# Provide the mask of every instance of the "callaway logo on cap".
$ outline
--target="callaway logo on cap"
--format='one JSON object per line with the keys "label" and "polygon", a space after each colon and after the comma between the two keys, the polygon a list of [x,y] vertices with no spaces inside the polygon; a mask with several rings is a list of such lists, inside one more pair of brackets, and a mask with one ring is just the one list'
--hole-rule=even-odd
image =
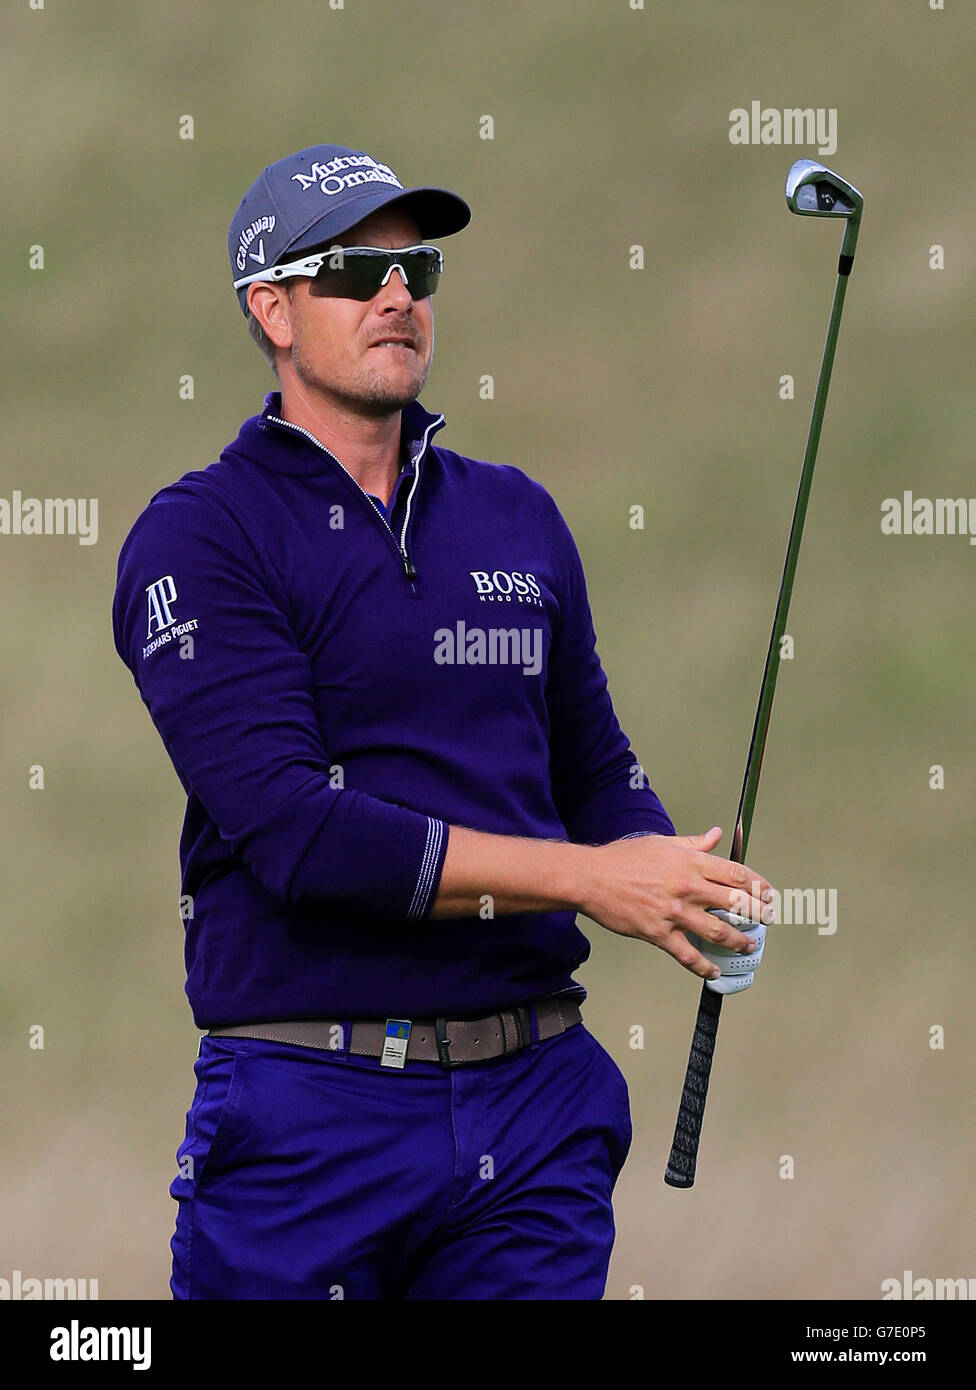
{"label": "callaway logo on cap", "polygon": [[378,209],[393,202],[401,203],[417,223],[421,238],[443,237],[464,229],[472,216],[466,201],[446,190],[427,186],[405,189],[392,169],[363,152],[335,145],[322,145],[305,149],[267,166],[243,198],[230,225],[228,244],[233,279],[242,311],[246,312],[247,286],[236,282],[294,257],[303,250],[329,242]]}

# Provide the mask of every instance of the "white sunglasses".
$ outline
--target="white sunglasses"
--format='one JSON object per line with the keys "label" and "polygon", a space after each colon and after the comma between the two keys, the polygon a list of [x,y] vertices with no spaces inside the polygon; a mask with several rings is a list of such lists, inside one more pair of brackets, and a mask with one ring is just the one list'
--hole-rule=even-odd
{"label": "white sunglasses", "polygon": [[438,248],[428,245],[418,245],[404,248],[344,247],[337,245],[298,260],[273,266],[235,280],[234,289],[257,282],[274,282],[293,277],[309,277],[312,281],[308,291],[315,297],[338,297],[367,300],[373,297],[388,281],[394,269],[399,269],[413,299],[424,298],[434,293],[443,267],[443,256]]}

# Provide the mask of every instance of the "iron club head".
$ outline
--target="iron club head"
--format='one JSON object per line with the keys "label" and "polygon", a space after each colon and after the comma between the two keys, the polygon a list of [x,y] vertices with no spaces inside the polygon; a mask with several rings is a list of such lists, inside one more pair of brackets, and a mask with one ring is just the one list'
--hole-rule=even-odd
{"label": "iron club head", "polygon": [[853,262],[864,199],[859,190],[825,166],[813,160],[801,159],[792,165],[787,176],[785,192],[788,209],[798,215],[843,219],[845,228],[838,268],[839,275],[849,275]]}
{"label": "iron club head", "polygon": [[838,217],[856,220],[860,217],[864,199],[858,189],[818,162],[802,158],[793,164],[787,176],[785,192],[788,209],[795,214],[824,217]]}

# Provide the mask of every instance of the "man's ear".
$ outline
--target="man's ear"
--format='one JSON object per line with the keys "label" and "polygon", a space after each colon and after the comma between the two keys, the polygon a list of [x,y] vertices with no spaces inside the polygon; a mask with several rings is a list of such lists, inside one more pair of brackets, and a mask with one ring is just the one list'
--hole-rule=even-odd
{"label": "man's ear", "polygon": [[288,290],[284,284],[272,284],[264,282],[257,282],[249,287],[247,297],[248,308],[267,336],[276,347],[289,348],[292,343],[291,318],[291,302]]}

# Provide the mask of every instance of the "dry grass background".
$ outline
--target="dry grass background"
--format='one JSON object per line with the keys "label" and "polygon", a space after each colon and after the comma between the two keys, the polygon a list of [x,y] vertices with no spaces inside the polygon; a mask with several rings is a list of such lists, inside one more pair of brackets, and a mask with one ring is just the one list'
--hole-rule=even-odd
{"label": "dry grass background", "polygon": [[[320,3],[52,4],[3,15],[3,494],[98,496],[100,539],[0,537],[4,933],[0,937],[0,1041],[4,1081],[0,1271],[100,1277],[103,1297],[168,1298],[170,1183],[198,1039],[183,994],[176,849],[184,799],[161,745],[111,644],[110,609],[118,545],[153,490],[213,458],[272,384],[247,335],[228,281],[225,228],[241,194],[265,163],[312,142],[367,148],[409,180],[457,188],[475,211],[470,229],[446,242],[434,368],[422,399],[448,417],[442,441],[461,452],[520,465],[551,489],[578,538],[617,714],[682,833],[731,822],[739,789],[833,283],[838,229],[788,217],[781,192],[788,164],[811,149],[730,145],[729,110],[750,104],[837,108],[840,145],[830,162],[865,191],[866,204],[791,615],[797,657],[781,674],[749,859],[779,885],[837,889],[837,935],[788,926],[774,933],[757,987],[725,1008],[696,1189],[677,1193],[661,1184],[697,998],[697,985],[662,955],[593,927],[587,1020],[629,1078],[636,1139],[617,1192],[618,1237],[606,1297],[722,1297],[877,1297],[888,1275],[974,1276],[970,868],[973,848],[974,550],[961,538],[882,537],[879,506],[886,495],[967,496],[973,491],[973,16],[962,5],[722,4],[709,0],[632,12],[625,1],[475,5],[349,0],[341,12]],[[46,269],[28,272],[27,247],[44,244]],[[781,374],[796,376],[796,401],[777,398]],[[178,400],[180,374],[195,375],[196,400]],[[645,245],[647,269],[627,269],[631,244]],[[27,767],[44,765],[45,791],[28,790]],[[932,243],[946,246],[946,270],[927,268]],[[44,1024],[46,1049],[28,1050],[28,1027]],[[496,400],[478,400],[481,374],[495,375]],[[645,505],[646,530],[629,530],[628,508]],[[932,763],[945,765],[946,790],[928,789]],[[177,139],[182,114],[195,116],[195,140]],[[477,138],[483,113],[496,119],[495,140]],[[928,1048],[931,1025],[945,1027],[945,1050]],[[785,1153],[795,1156],[795,1180],[778,1177]],[[643,1051],[628,1047],[633,1024],[646,1030]]]}

